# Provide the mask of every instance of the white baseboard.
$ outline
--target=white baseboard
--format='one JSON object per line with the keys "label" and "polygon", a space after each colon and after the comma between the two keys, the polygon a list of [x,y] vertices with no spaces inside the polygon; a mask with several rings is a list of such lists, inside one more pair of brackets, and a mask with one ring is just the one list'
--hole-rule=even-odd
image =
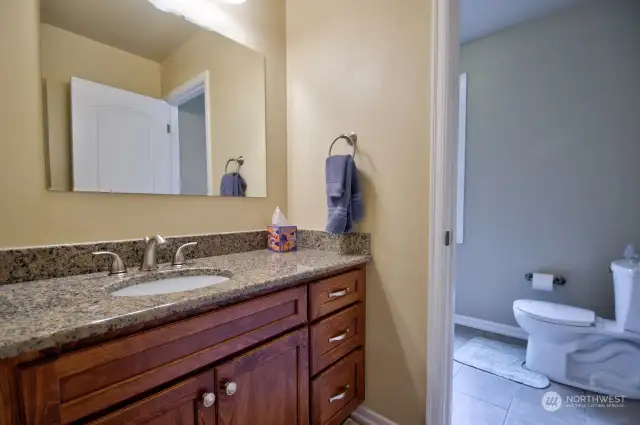
{"label": "white baseboard", "polygon": [[351,417],[361,425],[399,425],[394,422],[370,409],[363,406],[359,406],[352,414]]}
{"label": "white baseboard", "polygon": [[507,325],[485,320],[457,314],[455,314],[454,319],[455,324],[491,332],[496,334],[503,335],[518,339],[524,340],[528,340],[528,335],[524,330],[519,327]]}

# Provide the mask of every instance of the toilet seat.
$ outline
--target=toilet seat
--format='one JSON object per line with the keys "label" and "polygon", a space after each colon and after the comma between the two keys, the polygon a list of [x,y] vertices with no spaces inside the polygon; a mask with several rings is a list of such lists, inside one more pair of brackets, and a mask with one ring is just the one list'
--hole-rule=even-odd
{"label": "toilet seat", "polygon": [[596,319],[595,312],[581,308],[543,301],[527,300],[518,300],[513,303],[513,308],[534,319],[554,324],[578,327],[589,327],[594,326]]}

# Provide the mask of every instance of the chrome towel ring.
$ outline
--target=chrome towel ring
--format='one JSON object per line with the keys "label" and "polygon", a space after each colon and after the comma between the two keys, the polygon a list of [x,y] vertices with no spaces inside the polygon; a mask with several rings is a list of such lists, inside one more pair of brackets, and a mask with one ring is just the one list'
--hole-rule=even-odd
{"label": "chrome towel ring", "polygon": [[228,167],[231,162],[236,162],[237,166],[237,168],[236,172],[239,172],[241,166],[244,165],[245,160],[243,156],[241,156],[237,158],[232,158],[228,160],[225,166],[225,175],[228,171]]}
{"label": "chrome towel ring", "polygon": [[329,156],[333,155],[332,154],[332,149],[335,144],[338,140],[344,139],[347,143],[349,145],[353,147],[353,152],[352,156],[355,157],[357,149],[357,143],[358,137],[356,133],[353,132],[349,134],[343,134],[338,137],[334,140],[330,146],[329,151]]}

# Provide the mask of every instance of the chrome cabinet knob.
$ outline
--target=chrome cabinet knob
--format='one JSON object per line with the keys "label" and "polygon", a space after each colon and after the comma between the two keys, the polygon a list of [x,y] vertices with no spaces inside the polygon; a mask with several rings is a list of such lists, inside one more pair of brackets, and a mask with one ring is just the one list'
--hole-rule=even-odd
{"label": "chrome cabinet knob", "polygon": [[234,382],[229,382],[225,384],[224,388],[227,395],[231,396],[235,394],[237,390],[237,384]]}
{"label": "chrome cabinet knob", "polygon": [[216,398],[214,393],[205,393],[203,396],[203,403],[206,408],[212,407],[214,403]]}

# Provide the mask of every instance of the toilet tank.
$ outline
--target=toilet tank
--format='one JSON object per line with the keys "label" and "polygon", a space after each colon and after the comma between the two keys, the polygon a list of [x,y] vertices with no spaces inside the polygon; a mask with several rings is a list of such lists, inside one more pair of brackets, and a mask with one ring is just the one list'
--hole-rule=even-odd
{"label": "toilet tank", "polygon": [[639,263],[629,260],[616,260],[611,265],[614,286],[616,322],[620,330],[626,330],[640,333],[640,274],[638,269]]}

